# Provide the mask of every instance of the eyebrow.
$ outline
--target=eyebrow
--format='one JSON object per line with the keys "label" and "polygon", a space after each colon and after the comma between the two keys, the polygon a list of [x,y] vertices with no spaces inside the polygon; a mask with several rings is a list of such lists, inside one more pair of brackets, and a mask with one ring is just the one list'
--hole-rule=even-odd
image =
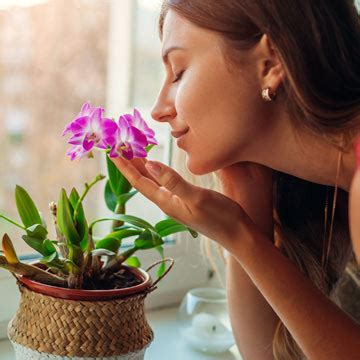
{"label": "eyebrow", "polygon": [[168,64],[168,56],[171,51],[180,50],[185,50],[185,48],[178,46],[171,46],[165,50],[162,55],[162,59],[165,64]]}

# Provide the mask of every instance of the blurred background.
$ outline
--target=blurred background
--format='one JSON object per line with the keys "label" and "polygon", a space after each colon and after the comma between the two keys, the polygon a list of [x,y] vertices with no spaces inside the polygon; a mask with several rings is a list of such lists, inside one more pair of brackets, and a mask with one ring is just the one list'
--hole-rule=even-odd
{"label": "blurred background", "polygon": [[[0,213],[19,221],[15,204],[14,191],[16,184],[21,185],[30,193],[47,222],[50,235],[53,231],[52,220],[48,207],[49,201],[57,201],[62,186],[69,192],[74,185],[82,193],[85,182],[89,182],[100,172],[106,173],[104,155],[95,151],[95,158],[72,161],[66,156],[67,145],[66,139],[61,137],[64,126],[77,115],[83,103],[88,100],[94,105],[105,107],[107,116],[115,117],[138,108],[150,126],[155,129],[160,145],[152,149],[150,158],[169,163],[170,155],[170,139],[168,125],[155,123],[150,117],[150,110],[162,83],[164,72],[160,54],[161,44],[158,36],[157,23],[161,0],[0,0],[0,154]],[[158,221],[164,214],[139,194],[129,202],[127,212],[151,221]],[[85,201],[85,210],[90,221],[107,213],[103,197],[104,181],[94,187]],[[22,231],[0,219],[0,233],[9,232],[20,254],[30,250],[21,239]],[[98,234],[105,229],[98,226]]]}
{"label": "blurred background", "polygon": [[[57,201],[62,186],[69,194],[73,186],[82,194],[85,182],[89,182],[100,173],[106,174],[105,154],[94,151],[95,158],[71,161],[66,155],[68,139],[61,136],[64,128],[79,112],[85,100],[105,108],[107,117],[117,118],[120,114],[132,113],[134,107],[138,108],[149,125],[154,128],[159,145],[152,148],[148,158],[160,161],[171,166],[189,181],[211,188],[214,177],[210,174],[198,177],[191,176],[186,166],[186,153],[182,150],[172,146],[169,124],[152,121],[150,113],[165,76],[165,71],[161,59],[161,44],[158,34],[158,18],[162,0],[0,0],[0,213],[20,223],[15,203],[14,191],[17,184],[23,187],[30,193],[47,224],[50,239],[56,238],[51,215],[47,205],[52,201]],[[180,233],[165,237],[165,256],[174,258],[177,262],[171,275],[162,281],[161,288],[147,300],[147,308],[179,303],[189,289],[206,285],[210,279],[217,280],[206,259],[212,250],[209,246],[205,249],[207,257],[203,256],[205,244],[201,235],[194,240],[189,233]],[[18,304],[18,290],[12,277],[0,268],[0,286],[7,295],[0,299],[0,339],[5,336],[7,324]],[[126,213],[140,217],[154,225],[166,216],[161,210],[138,192],[127,204]],[[105,180],[93,187],[83,203],[88,222],[110,215],[103,197]],[[0,218],[0,237],[6,232],[12,239],[19,255],[24,259],[34,259],[34,250],[28,247],[22,239],[23,232]],[[161,257],[156,250],[140,252],[141,266],[145,269]],[[112,223],[103,221],[95,226],[94,236],[100,237],[109,233]],[[122,242],[125,247],[135,239],[130,237]],[[152,275],[156,277],[156,268]]]}

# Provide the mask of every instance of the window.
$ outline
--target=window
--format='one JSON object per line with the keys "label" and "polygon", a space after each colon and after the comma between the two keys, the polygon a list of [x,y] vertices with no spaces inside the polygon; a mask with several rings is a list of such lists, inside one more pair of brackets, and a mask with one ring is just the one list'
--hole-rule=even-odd
{"label": "window", "polygon": [[[81,192],[85,182],[91,181],[98,173],[106,171],[104,157],[97,153],[94,159],[71,162],[65,155],[67,145],[61,134],[64,127],[79,110],[80,105],[87,99],[94,104],[104,106],[109,116],[131,111],[134,106],[138,107],[156,133],[160,144],[152,150],[150,158],[170,164],[171,144],[168,126],[151,120],[150,110],[160,88],[164,73],[160,57],[160,43],[157,33],[157,19],[159,11],[159,1],[153,0],[69,0],[65,1],[55,0],[42,1],[38,0],[0,1],[0,105],[3,113],[0,119],[0,141],[2,145],[0,168],[0,212],[17,221],[18,217],[14,199],[15,184],[19,184],[28,190],[48,224],[49,236],[55,238],[48,202],[57,200],[61,187],[70,191],[73,185]],[[158,290],[148,298],[147,305],[151,307],[178,302],[188,288],[203,285],[207,278],[207,267],[201,264],[198,239],[192,239],[190,235],[183,233],[167,239],[166,255],[176,258],[176,265],[168,277],[163,280]],[[2,294],[8,294],[0,298],[0,337],[5,336],[5,326],[17,307],[18,293],[14,279],[5,270],[0,270],[0,286]],[[140,216],[153,224],[165,217],[161,210],[138,193],[128,204],[127,213]],[[108,213],[103,198],[103,184],[97,184],[84,203],[88,219],[92,220]],[[11,236],[18,251],[23,257],[31,258],[32,251],[21,239],[21,232],[0,219],[0,235],[6,232]],[[138,255],[145,268],[159,258],[158,253],[152,251]],[[96,228],[96,236],[107,230],[105,222]],[[14,2],[22,6],[13,7]]]}

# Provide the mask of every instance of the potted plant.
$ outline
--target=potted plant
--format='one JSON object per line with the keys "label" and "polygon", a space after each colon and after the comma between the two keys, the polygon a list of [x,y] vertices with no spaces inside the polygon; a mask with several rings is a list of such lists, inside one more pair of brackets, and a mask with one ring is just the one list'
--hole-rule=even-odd
{"label": "potted plant", "polygon": [[[126,204],[137,192],[111,161],[111,157],[122,156],[129,160],[135,157],[145,157],[156,142],[153,131],[147,125],[138,111],[120,116],[118,121],[104,117],[104,109],[92,107],[89,103],[85,103],[77,117],[65,128],[64,135],[72,135],[69,141],[72,147],[67,154],[72,158],[93,157],[92,151],[96,149],[106,152],[107,176],[97,175],[91,183],[86,183],[81,196],[74,187],[68,195],[65,189],[61,189],[58,201],[49,203],[56,232],[56,239],[49,238],[46,224],[28,192],[20,186],[16,186],[15,198],[21,224],[1,214],[0,218],[24,230],[23,240],[40,255],[40,261],[29,264],[20,262],[8,233],[3,235],[0,259],[0,267],[9,270],[16,278],[21,294],[18,311],[9,324],[8,335],[14,346],[17,359],[143,359],[146,348],[154,338],[144,313],[144,300],[148,293],[154,290],[158,281],[166,275],[173,265],[173,260],[164,256],[163,237],[177,232],[188,231],[196,238],[197,233],[168,217],[154,225],[138,217],[125,213]],[[106,204],[113,214],[88,223],[83,206],[83,201],[91,188],[106,178],[104,196]],[[162,258],[145,271],[140,268],[141,264],[135,253],[153,249],[157,250]],[[94,227],[101,221],[111,221],[111,228],[108,233],[99,238],[93,236]],[[158,279],[153,283],[148,271],[156,265],[160,265],[157,273]],[[133,237],[132,245],[125,250],[121,247],[123,239]],[[165,262],[170,262],[167,270]]]}

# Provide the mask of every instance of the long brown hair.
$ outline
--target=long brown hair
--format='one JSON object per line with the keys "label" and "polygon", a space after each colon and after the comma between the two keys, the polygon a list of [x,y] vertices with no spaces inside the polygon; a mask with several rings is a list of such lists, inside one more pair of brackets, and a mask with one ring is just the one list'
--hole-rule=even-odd
{"label": "long brown hair", "polygon": [[[161,37],[166,13],[170,8],[196,25],[219,33],[224,41],[225,53],[236,63],[237,54],[255,45],[264,33],[268,35],[275,47],[284,67],[286,75],[283,85],[284,101],[296,129],[303,125],[320,136],[324,136],[341,150],[349,149],[354,133],[358,132],[360,125],[360,20],[353,0],[318,0],[314,1],[294,0],[234,0],[220,1],[198,0],[164,0],[159,20],[159,29]],[[314,283],[327,297],[331,295],[349,257],[350,244],[347,209],[348,196],[345,191],[339,190],[337,201],[337,210],[334,224],[332,246],[325,274],[321,264],[323,252],[324,218],[324,206],[326,199],[332,205],[333,187],[315,184],[277,171],[275,178],[274,195],[274,209],[279,225],[278,234],[281,238],[281,249]],[[301,359],[305,356],[281,321],[280,321],[274,336],[273,345],[274,357],[278,360]]]}

